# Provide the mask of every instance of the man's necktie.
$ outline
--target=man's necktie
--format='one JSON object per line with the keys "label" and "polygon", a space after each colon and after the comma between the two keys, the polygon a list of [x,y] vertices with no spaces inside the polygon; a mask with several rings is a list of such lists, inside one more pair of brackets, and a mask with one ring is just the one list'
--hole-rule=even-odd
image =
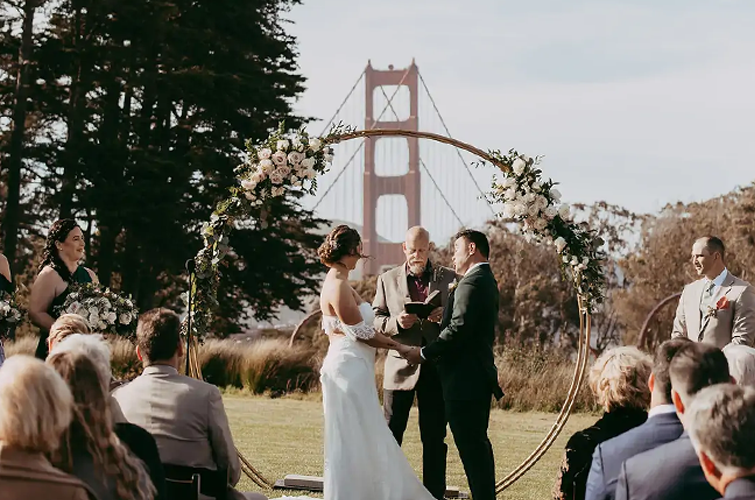
{"label": "man's necktie", "polygon": [[706,286],[706,288],[704,292],[703,299],[706,300],[712,297],[715,286],[715,285],[711,280]]}

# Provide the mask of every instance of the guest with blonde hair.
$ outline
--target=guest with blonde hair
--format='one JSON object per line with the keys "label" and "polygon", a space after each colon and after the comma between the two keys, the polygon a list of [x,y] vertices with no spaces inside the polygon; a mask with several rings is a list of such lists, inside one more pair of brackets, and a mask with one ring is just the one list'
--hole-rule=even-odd
{"label": "guest with blonde hair", "polygon": [[47,340],[48,346],[50,352],[56,344],[72,334],[90,334],[90,328],[88,322],[81,316],[77,314],[64,314],[54,321],[50,329],[49,336]]}
{"label": "guest with blonde hair", "polygon": [[46,362],[56,370],[68,384],[74,399],[74,417],[69,427],[63,434],[60,447],[53,455],[53,463],[63,470],[71,473],[86,483],[96,493],[98,500],[153,500],[155,489],[143,465],[121,442],[114,432],[108,397],[109,374],[105,377],[104,370],[96,366],[94,361],[81,351],[59,349],[71,338],[57,346],[59,351],[51,353]]}
{"label": "guest with blonde hair", "polygon": [[[113,430],[124,445],[138,458],[142,461],[147,468],[152,482],[156,490],[156,498],[164,498],[165,492],[165,476],[155,439],[148,431],[132,423],[127,422],[116,400],[108,394],[111,413],[117,413],[119,417],[113,416]],[[95,334],[72,334],[56,344],[51,352],[51,356],[64,353],[89,359],[95,367],[101,384],[105,389],[110,385],[111,377],[111,353],[108,345],[101,335]]]}
{"label": "guest with blonde hair", "polygon": [[603,416],[592,426],[576,433],[568,440],[562,465],[560,469],[553,497],[557,499],[580,500],[585,498],[586,485],[593,453],[597,445],[640,425],[646,421],[651,392],[648,385],[649,377],[652,371],[652,358],[634,347],[618,347],[604,352],[595,362],[589,373],[589,386],[597,401],[604,411]]}
{"label": "guest with blonde hair", "polygon": [[41,498],[64,498],[74,500],[87,500],[90,496],[86,486],[78,479],[52,466],[46,457],[57,449],[62,435],[72,421],[73,401],[71,392],[57,372],[37,359],[23,355],[17,355],[7,360],[0,371],[0,488],[3,500],[27,500]]}

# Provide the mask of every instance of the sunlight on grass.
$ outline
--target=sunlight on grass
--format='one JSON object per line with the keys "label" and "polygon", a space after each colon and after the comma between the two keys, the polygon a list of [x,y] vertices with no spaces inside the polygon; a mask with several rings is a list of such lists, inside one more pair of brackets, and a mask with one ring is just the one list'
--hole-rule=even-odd
{"label": "sunlight on grass", "polygon": [[[322,475],[322,434],[323,422],[321,402],[288,398],[274,399],[227,394],[224,399],[236,445],[259,471],[272,481],[283,478],[287,474]],[[491,413],[490,435],[496,458],[497,479],[501,479],[531,453],[555,420],[555,414],[537,413],[519,413],[496,410]],[[550,451],[521,479],[501,496],[509,500],[541,500],[549,497],[562,456],[564,443],[570,434],[593,423],[598,417],[588,414],[579,414],[572,417]],[[421,474],[421,452],[416,409],[413,409],[403,448],[415,470]],[[458,455],[449,431],[448,484],[469,491]],[[260,491],[249,479],[243,477],[239,487],[242,491]],[[266,491],[270,498],[287,495],[301,495],[305,492]]]}

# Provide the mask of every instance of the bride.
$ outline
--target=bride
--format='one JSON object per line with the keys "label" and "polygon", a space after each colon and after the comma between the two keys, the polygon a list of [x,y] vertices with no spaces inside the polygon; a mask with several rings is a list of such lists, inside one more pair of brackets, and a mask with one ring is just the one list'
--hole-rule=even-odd
{"label": "bride", "polygon": [[[349,285],[348,276],[363,256],[360,234],[346,225],[339,225],[331,231],[318,251],[321,261],[330,268],[324,281],[320,298],[323,329],[331,340],[321,371],[325,428],[324,496],[326,500],[434,500],[417,477],[389,429],[379,403],[374,372],[375,347],[393,349],[403,356],[412,349],[373,330],[374,315],[370,304],[363,301],[356,291]],[[290,500],[309,498],[305,497],[284,497]]]}

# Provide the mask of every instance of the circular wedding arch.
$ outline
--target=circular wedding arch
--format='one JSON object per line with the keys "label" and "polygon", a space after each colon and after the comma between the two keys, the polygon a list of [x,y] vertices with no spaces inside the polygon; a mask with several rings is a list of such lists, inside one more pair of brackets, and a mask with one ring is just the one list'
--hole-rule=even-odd
{"label": "circular wedding arch", "polygon": [[[188,354],[190,376],[202,379],[198,356],[198,345],[209,324],[201,322],[202,315],[206,318],[217,303],[217,265],[227,250],[227,232],[238,212],[229,209],[242,206],[240,191],[234,190],[230,198],[220,202],[213,218],[204,229],[205,235],[205,247],[198,253],[196,270],[192,274],[194,284],[189,292],[192,305],[188,316],[194,324],[187,331],[190,346]],[[591,330],[591,303],[600,296],[594,291],[601,287],[599,283],[591,283],[580,274],[580,280],[574,281],[578,304],[579,316],[578,350],[575,368],[566,398],[552,426],[534,450],[512,471],[495,484],[497,495],[513,484],[535,465],[552,445],[562,430],[571,414],[578,392],[583,382],[589,355],[589,346]],[[527,165],[532,167],[533,161],[514,152],[514,156],[507,157],[497,152],[487,152],[461,141],[434,133],[396,129],[380,129],[358,130],[336,128],[330,135],[316,139],[329,146],[355,139],[372,139],[388,137],[398,137],[424,139],[448,145],[468,152],[500,169],[506,176],[523,175],[513,171],[511,157],[524,158]],[[274,484],[253,466],[237,448],[243,471],[250,479],[262,488],[272,488]],[[566,238],[559,252],[569,245],[579,246],[581,236],[575,235],[573,239]],[[291,342],[305,323],[317,316],[313,312],[298,324],[291,338]],[[574,257],[570,264],[580,273],[581,260]],[[267,142],[272,145],[283,133],[282,125],[276,137],[271,136]],[[561,219],[555,218],[562,229],[570,224]],[[593,276],[603,276],[594,266],[597,262],[592,262]],[[563,260],[565,267],[570,266],[566,253]],[[533,170],[535,179],[539,178],[540,170]],[[593,247],[592,256],[597,255],[597,247]],[[585,265],[589,261],[585,256]],[[582,252],[574,251],[575,255]]]}

